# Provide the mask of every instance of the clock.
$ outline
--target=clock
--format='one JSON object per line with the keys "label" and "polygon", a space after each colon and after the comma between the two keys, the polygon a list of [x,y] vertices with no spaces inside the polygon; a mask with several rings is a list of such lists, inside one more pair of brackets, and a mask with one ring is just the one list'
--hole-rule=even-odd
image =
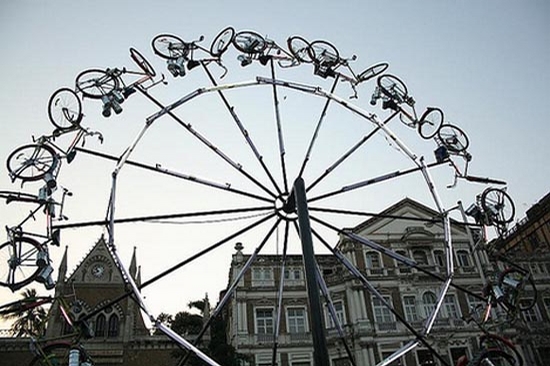
{"label": "clock", "polygon": [[105,268],[104,264],[100,263],[96,263],[98,264],[94,264],[91,270],[92,275],[97,278],[100,278],[104,276],[105,272]]}

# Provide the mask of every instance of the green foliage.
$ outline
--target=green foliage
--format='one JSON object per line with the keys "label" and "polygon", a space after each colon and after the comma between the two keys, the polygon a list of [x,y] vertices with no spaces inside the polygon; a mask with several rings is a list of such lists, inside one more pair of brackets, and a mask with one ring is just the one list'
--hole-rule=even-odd
{"label": "green foliage", "polygon": [[[24,308],[24,310],[14,310],[14,312],[3,315],[3,317],[9,320],[14,320],[11,329],[16,337],[31,336],[37,337],[42,336],[45,330],[45,325],[47,317],[47,312],[44,307],[40,306],[30,308]],[[23,300],[28,300],[29,304],[32,299],[36,298],[37,294],[35,289],[25,289],[22,294]]]}

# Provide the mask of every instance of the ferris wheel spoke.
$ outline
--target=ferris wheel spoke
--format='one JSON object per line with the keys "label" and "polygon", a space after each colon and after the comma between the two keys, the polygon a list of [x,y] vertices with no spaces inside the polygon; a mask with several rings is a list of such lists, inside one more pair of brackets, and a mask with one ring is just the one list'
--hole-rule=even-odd
{"label": "ferris wheel spoke", "polygon": [[[223,183],[215,182],[189,175],[169,170],[163,167],[159,164],[153,165],[146,164],[130,160],[126,160],[125,164],[148,170],[157,173],[167,175],[189,181],[195,183],[226,191],[268,202],[272,202],[272,199],[256,195],[249,192],[235,189],[230,183]],[[77,147],[76,150],[85,153],[111,160],[117,161],[120,159],[112,155]]]}
{"label": "ferris wheel spoke", "polygon": [[[196,336],[192,343],[195,347],[199,345],[204,335],[211,325],[213,320],[220,314],[227,302],[232,296],[237,287],[238,284],[244,276],[244,275],[256,259],[260,252],[274,232],[282,220],[282,218],[278,218],[255,250],[241,269],[231,284],[225,292],[224,297],[219,302],[216,307],[212,312],[210,317]],[[188,353],[182,357],[178,363],[178,365],[185,366],[192,353]]]}
{"label": "ferris wheel spoke", "polygon": [[[244,126],[236,112],[234,107],[230,104],[222,89],[215,90],[222,100],[225,107],[231,115],[233,120],[237,126],[248,145],[251,149],[254,155],[260,164],[263,170],[268,177],[274,187],[280,196],[282,194],[281,190],[270,171],[267,167],[264,161],[263,157],[254,143],[248,131]],[[216,80],[209,70],[205,66],[204,68],[213,86],[217,87],[219,86]]]}
{"label": "ferris wheel spoke", "polygon": [[[299,172],[298,177],[302,176],[305,170],[307,164],[310,159],[313,148],[316,141],[322,124],[326,115],[331,99],[327,98],[324,105],[312,136],[305,156]],[[338,81],[338,77],[336,77],[331,88],[331,93],[334,93]],[[310,189],[308,188],[306,192]]]}
{"label": "ferris wheel spoke", "polygon": [[[289,193],[289,186],[287,174],[287,167],[285,153],[286,155],[281,120],[280,115],[279,102],[277,92],[277,86],[274,82],[272,85],[272,92],[274,108],[276,125],[277,131],[277,136],[279,151],[279,156],[281,168],[281,172],[285,191],[285,193]],[[275,70],[273,60],[272,58],[270,63],[271,69],[271,76],[274,81],[276,79],[275,74]]]}
{"label": "ferris wheel spoke", "polygon": [[[378,132],[381,130],[382,126],[376,126],[374,129],[364,136],[354,145],[347,151],[335,162],[329,167],[316,179],[307,187],[306,192],[308,192],[325,178],[337,168],[341,164],[354,153],[364,144]],[[394,113],[383,121],[382,124],[383,125],[387,124],[398,112],[394,112]],[[327,104],[330,100],[332,99],[327,99]]]}
{"label": "ferris wheel spoke", "polygon": [[272,350],[272,364],[276,363],[277,352],[278,344],[278,340],[280,332],[280,326],[282,317],[283,301],[283,296],[285,283],[285,279],[286,265],[288,244],[289,232],[289,221],[286,221],[285,226],[285,231],[283,241],[283,250],[281,259],[280,274],[279,286],[278,290],[277,299],[276,320],[274,332],[274,342]]}

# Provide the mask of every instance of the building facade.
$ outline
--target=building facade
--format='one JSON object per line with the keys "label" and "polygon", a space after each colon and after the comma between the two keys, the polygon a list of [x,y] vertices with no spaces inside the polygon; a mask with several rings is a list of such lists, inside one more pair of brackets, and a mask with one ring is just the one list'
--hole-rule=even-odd
{"label": "building facade", "polygon": [[526,364],[550,365],[550,193],[541,199],[526,212],[526,216],[520,220],[503,235],[490,244],[515,262],[514,263],[528,270],[533,278],[536,290],[536,302],[534,307],[521,314],[523,322],[519,322],[515,327],[518,334],[518,338],[526,352]]}
{"label": "building facade", "polygon": [[[316,255],[316,259],[329,290],[329,294],[343,331],[343,338],[339,333],[323,298],[325,336],[331,366],[351,365],[348,354],[353,357],[356,365],[369,366],[378,364],[415,338],[411,329],[421,333],[427,319],[433,312],[447,269],[443,226],[428,221],[437,216],[437,212],[411,199],[404,199],[372,218],[349,230],[403,256],[414,260],[416,266],[411,266],[344,236],[335,246],[368,280],[391,306],[391,310],[360,281],[333,255]],[[313,344],[311,330],[311,316],[308,304],[302,255],[287,255],[284,265],[282,298],[280,296],[282,259],[280,255],[259,255],[238,283],[227,309],[228,338],[239,353],[248,356],[247,365],[271,365],[274,358],[278,366],[313,366]],[[481,271],[489,271],[493,269],[488,257],[482,253],[475,259],[471,251],[472,243],[465,225],[452,221],[452,257],[455,269],[452,283],[445,295],[432,329],[426,339],[432,350],[422,344],[395,360],[391,365],[409,366],[442,364],[433,354],[433,349],[449,364],[455,365],[459,357],[466,355],[471,359],[478,351],[480,329],[474,322],[468,321],[474,309],[483,304],[482,291],[483,284]],[[250,256],[244,254],[240,243],[233,257],[228,282],[233,283]],[[506,329],[501,333],[518,343],[520,335],[516,329]],[[526,318],[526,322],[534,326],[535,319],[548,321],[549,306],[544,317]],[[529,351],[520,348],[522,354]]]}

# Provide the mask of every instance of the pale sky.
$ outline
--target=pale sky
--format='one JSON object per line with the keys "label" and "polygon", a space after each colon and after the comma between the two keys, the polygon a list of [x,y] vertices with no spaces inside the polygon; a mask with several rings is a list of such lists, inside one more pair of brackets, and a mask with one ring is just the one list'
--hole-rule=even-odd
{"label": "pale sky", "polygon": [[[166,62],[153,54],[150,43],[157,34],[172,33],[189,42],[204,34],[206,48],[220,30],[229,25],[238,30],[253,30],[285,47],[287,38],[297,34],[311,41],[319,39],[333,43],[344,57],[358,56],[352,65],[356,72],[383,60],[390,64],[388,71],[405,81],[420,113],[429,105],[443,109],[447,121],[460,126],[470,138],[470,174],[504,180],[517,208],[516,219],[548,192],[550,108],[547,86],[550,82],[550,6],[546,0],[438,1],[237,1],[72,1],[4,0],[0,5],[0,38],[2,42],[0,117],[4,132],[0,136],[0,156],[5,160],[13,149],[53,130],[46,113],[49,96],[60,87],[73,87],[76,75],[87,68],[135,67],[128,55],[129,46],[139,49],[168,83],[151,89],[149,94],[168,105],[197,89],[211,85],[200,67],[175,80],[166,69]],[[127,265],[135,246],[144,281],[260,218],[249,212],[227,221],[223,217],[182,219],[169,223],[136,223],[116,226],[114,244]],[[116,218],[266,205],[253,199],[205,188],[187,181],[125,166],[117,181]],[[165,116],[152,123],[130,159],[194,176],[260,195],[266,195],[202,145],[175,121]],[[154,313],[186,311],[186,303],[208,294],[213,304],[225,285],[235,242],[242,241],[248,254],[252,252],[272,224],[229,241],[220,248],[145,289],[146,301]],[[59,183],[73,192],[64,210],[71,223],[105,219],[114,162],[82,154],[72,163],[62,165]],[[176,113],[228,156],[268,186],[269,182],[217,94],[211,93],[184,104]],[[106,119],[100,115],[101,102],[85,99],[83,126],[103,132],[105,143],[90,138],[84,147],[120,157],[146,124],[145,120],[159,109],[138,92],[123,104],[124,112]],[[255,85],[225,93],[277,181],[281,181],[271,87]],[[287,153],[289,184],[293,183],[325,100],[279,87],[280,110]],[[326,116],[326,130],[320,134],[305,176],[306,186],[368,131],[370,124],[332,103]],[[330,175],[326,187],[316,194],[413,165],[381,135],[366,143],[366,153],[355,156],[348,165]],[[434,206],[425,184],[418,176],[379,184],[361,190],[348,200],[323,202],[322,206],[378,212],[406,196]],[[105,231],[100,227],[62,231],[62,247],[50,249],[56,270],[65,246],[69,246],[69,268],[70,272]],[[432,171],[443,206],[453,207],[459,199],[468,205],[486,186],[462,181],[453,189],[445,187],[453,181],[452,171],[445,166]],[[242,69],[235,60],[239,52],[230,48],[223,60],[230,72],[219,84],[256,80],[256,76],[270,77],[269,68],[254,64]],[[434,142],[422,140],[415,132],[396,120],[387,125],[416,154],[433,161]],[[332,82],[313,75],[310,64],[278,71],[277,77],[330,90]],[[369,104],[375,81],[358,86],[359,99],[348,101],[383,118],[386,112]],[[28,211],[28,206],[0,205],[0,224],[14,226]],[[0,190],[20,190],[36,193],[40,183],[12,183],[5,169],[0,176]],[[264,251],[271,254],[281,250],[282,225]],[[352,90],[340,82],[334,94],[347,99]],[[0,304],[20,296],[0,288]],[[356,226],[362,219],[338,220],[340,227]],[[210,70],[217,77],[223,72],[213,64]],[[293,240],[291,248],[298,253],[299,245]],[[334,234],[327,234],[331,243],[335,243]]]}

